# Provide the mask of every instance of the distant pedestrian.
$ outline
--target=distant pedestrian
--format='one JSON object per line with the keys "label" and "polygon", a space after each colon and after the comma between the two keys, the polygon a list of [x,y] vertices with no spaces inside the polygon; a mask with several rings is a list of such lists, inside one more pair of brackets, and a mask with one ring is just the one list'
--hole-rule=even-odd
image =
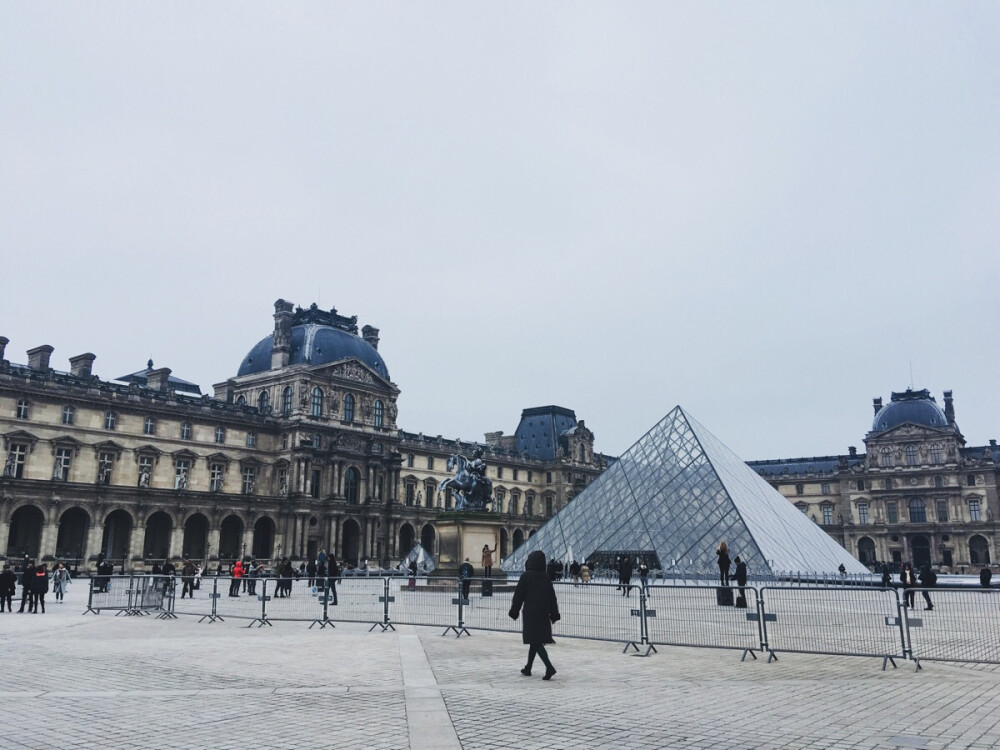
{"label": "distant pedestrian", "polygon": [[482,565],[484,569],[484,577],[490,578],[492,574],[493,556],[497,550],[497,545],[491,550],[487,544],[484,544],[482,552]]}
{"label": "distant pedestrian", "polygon": [[906,562],[903,566],[900,576],[900,581],[904,590],[904,608],[913,608],[915,589],[917,582],[910,563]]}
{"label": "distant pedestrian", "polygon": [[44,564],[39,564],[35,570],[31,586],[31,594],[33,602],[33,607],[32,611],[35,613],[45,613],[45,595],[49,590],[49,583],[48,570]]}
{"label": "distant pedestrian", "polygon": [[543,680],[549,680],[557,673],[547,654],[545,645],[553,642],[551,625],[560,619],[555,591],[551,581],[546,574],[546,562],[544,552],[537,550],[530,553],[526,561],[525,569],[516,586],[509,615],[512,619],[517,620],[523,605],[522,629],[523,643],[529,645],[528,660],[521,673],[526,676],[530,676],[533,663],[536,653],[547,668]]}
{"label": "distant pedestrian", "polygon": [[190,560],[185,560],[181,570],[182,586],[182,591],[181,598],[183,599],[186,595],[193,600],[194,583],[197,570],[194,564]]}
{"label": "distant pedestrian", "polygon": [[331,552],[327,559],[328,589],[328,595],[332,597],[332,604],[336,606],[338,603],[337,586],[341,572],[340,567],[334,554]]}
{"label": "distant pedestrian", "polygon": [[257,580],[261,577],[263,570],[262,566],[256,559],[252,559],[249,564],[249,568],[245,568],[245,577],[247,580],[247,593],[252,596],[256,596],[256,590]]}
{"label": "distant pedestrian", "polygon": [[623,555],[619,558],[618,565],[619,587],[622,592],[623,596],[629,595],[631,591],[630,583],[632,572],[632,563],[630,557]]}
{"label": "distant pedestrian", "polygon": [[716,552],[718,559],[718,564],[720,572],[720,584],[727,587],[730,583],[730,573],[731,563],[728,546],[725,541],[721,541]]}
{"label": "distant pedestrian", "polygon": [[936,585],[937,579],[936,573],[931,569],[930,565],[924,565],[918,577],[922,588],[921,594],[926,603],[925,610],[933,610],[934,608],[929,593],[928,589],[932,588]]}
{"label": "distant pedestrian", "polygon": [[644,591],[648,586],[649,568],[647,564],[643,558],[640,562],[638,570],[641,584]]}
{"label": "distant pedestrian", "polygon": [[886,563],[882,565],[882,587],[887,589],[892,587],[891,573],[890,572],[889,565]]}
{"label": "distant pedestrian", "polygon": [[581,570],[581,565],[574,559],[570,566],[570,572],[572,581],[574,586],[578,586],[580,578]]}
{"label": "distant pedestrian", "polygon": [[232,597],[239,597],[240,584],[244,576],[243,560],[236,560],[232,568],[229,596]]}
{"label": "distant pedestrian", "polygon": [[467,557],[459,569],[459,576],[461,580],[462,592],[462,599],[469,599],[469,592],[471,585],[471,580],[474,575],[474,569]]}
{"label": "distant pedestrian", "polygon": [[5,606],[7,612],[12,612],[12,600],[15,592],[16,576],[9,564],[4,564],[0,577],[0,612],[4,612]]}
{"label": "distant pedestrian", "polygon": [[407,567],[410,574],[408,585],[409,590],[414,591],[416,587],[417,564],[415,559],[411,559]]}
{"label": "distant pedestrian", "polygon": [[580,567],[580,574],[581,580],[584,584],[588,584],[591,580],[591,571],[589,566],[585,561]]}
{"label": "distant pedestrian", "polygon": [[27,603],[29,613],[34,611],[34,603],[32,599],[31,592],[32,585],[35,572],[35,566],[33,561],[28,560],[24,565],[21,582],[22,587],[21,598],[19,613],[23,613]]}
{"label": "distant pedestrian", "polygon": [[61,561],[53,572],[52,577],[52,588],[56,602],[63,603],[66,591],[71,581],[71,577],[69,571],[65,567]]}
{"label": "distant pedestrian", "polygon": [[745,608],[747,606],[746,599],[745,589],[748,579],[748,575],[746,563],[738,555],[733,559],[736,564],[735,577],[736,581],[739,588],[736,606]]}
{"label": "distant pedestrian", "polygon": [[985,589],[991,589],[991,584],[992,572],[989,566],[985,565],[980,572],[980,582],[981,586]]}
{"label": "distant pedestrian", "polygon": [[306,568],[306,572],[308,580],[308,586],[312,588],[315,584],[315,580],[317,575],[317,564],[314,560],[310,560]]}

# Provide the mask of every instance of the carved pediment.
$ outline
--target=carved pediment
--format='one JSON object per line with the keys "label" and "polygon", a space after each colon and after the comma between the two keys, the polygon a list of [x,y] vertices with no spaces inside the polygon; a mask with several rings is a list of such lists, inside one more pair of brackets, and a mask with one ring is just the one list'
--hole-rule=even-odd
{"label": "carved pediment", "polygon": [[112,452],[116,454],[116,457],[120,457],[125,449],[124,447],[115,442],[110,440],[106,440],[98,443],[93,446],[96,455],[98,455],[102,452]]}
{"label": "carved pediment", "polygon": [[68,435],[64,435],[51,439],[53,453],[54,455],[57,448],[67,448],[73,450],[75,455],[83,445],[79,440]]}
{"label": "carved pediment", "polygon": [[199,457],[199,455],[188,449],[182,449],[171,453],[171,455],[176,461],[177,459],[196,461]]}
{"label": "carved pediment", "polygon": [[28,444],[32,449],[39,439],[31,433],[24,430],[15,430],[4,434],[4,448],[8,450],[11,443]]}
{"label": "carved pediment", "polygon": [[232,462],[232,459],[224,454],[219,452],[210,455],[205,458],[206,462],[210,464],[217,463],[222,463],[227,465]]}
{"label": "carved pediment", "polygon": [[147,455],[152,455],[158,457],[163,454],[159,448],[149,444],[147,444],[134,449],[136,455],[144,454]]}

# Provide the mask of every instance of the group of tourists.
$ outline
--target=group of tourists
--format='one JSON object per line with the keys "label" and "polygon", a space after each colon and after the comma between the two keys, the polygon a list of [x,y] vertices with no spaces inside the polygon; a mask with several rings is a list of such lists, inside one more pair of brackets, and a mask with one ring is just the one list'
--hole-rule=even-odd
{"label": "group of tourists", "polygon": [[66,590],[71,580],[69,571],[62,562],[54,563],[50,572],[44,563],[37,564],[26,557],[16,572],[12,570],[10,564],[4,564],[0,577],[0,612],[13,612],[13,600],[18,582],[21,586],[21,597],[19,613],[27,612],[32,613],[45,613],[45,596],[51,589],[57,602],[63,603]]}

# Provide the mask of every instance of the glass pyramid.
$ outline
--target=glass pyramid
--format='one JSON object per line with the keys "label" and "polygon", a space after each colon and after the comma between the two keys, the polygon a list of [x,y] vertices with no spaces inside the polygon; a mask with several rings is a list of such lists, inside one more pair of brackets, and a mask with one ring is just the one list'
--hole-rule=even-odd
{"label": "glass pyramid", "polygon": [[716,551],[720,541],[727,541],[731,557],[740,556],[754,575],[792,571],[835,574],[842,563],[849,573],[868,573],[867,569],[678,405],[591,484],[501,564],[508,573],[523,570],[527,555],[538,548],[558,560],[584,560],[599,556],[613,557],[615,553],[645,554],[651,566],[656,558],[663,570],[718,571]]}

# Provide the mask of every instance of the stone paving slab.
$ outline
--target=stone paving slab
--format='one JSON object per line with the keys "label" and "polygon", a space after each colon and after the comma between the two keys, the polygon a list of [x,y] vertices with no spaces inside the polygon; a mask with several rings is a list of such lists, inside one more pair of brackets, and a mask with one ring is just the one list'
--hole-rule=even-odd
{"label": "stone paving slab", "polygon": [[334,628],[308,630],[308,623],[280,622],[269,628],[247,628],[239,621],[198,624],[193,616],[165,622],[148,617],[85,616],[86,584],[72,586],[66,604],[49,603],[47,614],[0,614],[0,632],[4,669],[0,692],[5,720],[0,727],[0,748],[411,748],[423,750],[470,748],[748,748],[857,750],[903,748],[986,750],[1000,745],[1000,675],[994,666],[926,662],[919,673],[909,661],[883,672],[878,659],[783,653],[777,662],[741,660],[739,651],[666,647],[648,658],[621,654],[621,644],[562,638],[548,650],[559,672],[551,682],[519,674],[527,651],[516,634],[473,631],[472,637],[441,637],[441,629],[397,625],[394,632],[369,631],[363,623],[340,623]]}

